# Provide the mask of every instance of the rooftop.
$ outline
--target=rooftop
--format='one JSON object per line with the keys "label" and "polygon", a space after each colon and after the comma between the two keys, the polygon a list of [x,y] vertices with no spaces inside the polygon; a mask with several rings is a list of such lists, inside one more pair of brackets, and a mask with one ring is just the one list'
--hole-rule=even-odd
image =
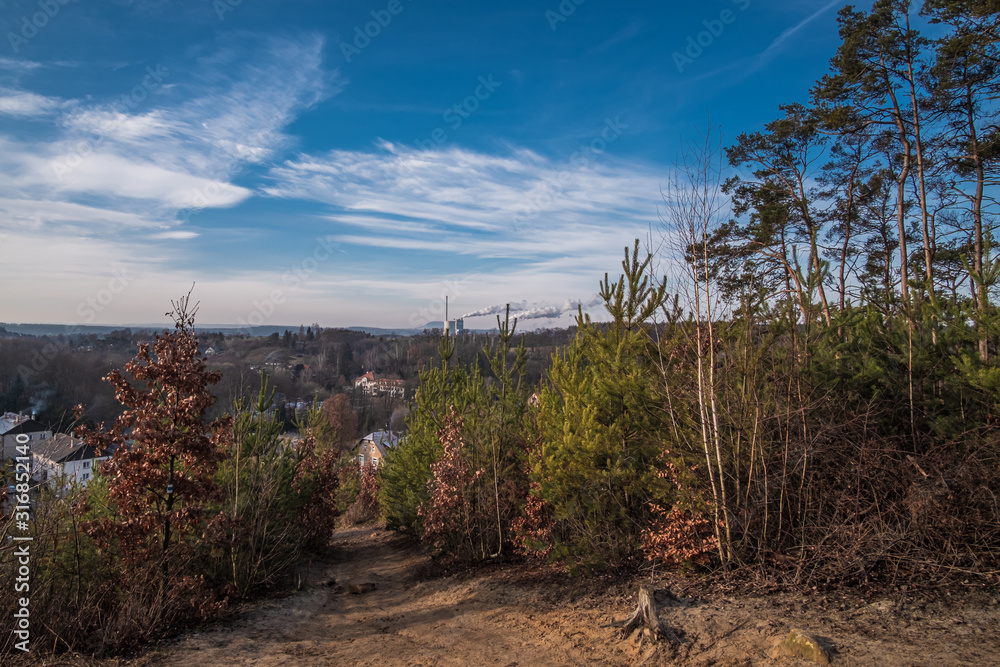
{"label": "rooftop", "polygon": [[401,439],[399,435],[391,431],[383,430],[370,433],[362,438],[362,442],[369,442],[375,445],[383,455],[386,449],[396,447],[399,443]]}
{"label": "rooftop", "polygon": [[54,463],[61,463],[98,458],[95,447],[88,445],[84,445],[82,440],[76,439],[68,434],[56,434],[50,439],[42,441],[32,448],[33,454],[37,457],[44,458]]}
{"label": "rooftop", "polygon": [[47,427],[39,422],[24,415],[20,415],[13,413],[6,413],[0,420],[0,436],[5,435],[14,435],[22,433],[30,433],[48,431]]}

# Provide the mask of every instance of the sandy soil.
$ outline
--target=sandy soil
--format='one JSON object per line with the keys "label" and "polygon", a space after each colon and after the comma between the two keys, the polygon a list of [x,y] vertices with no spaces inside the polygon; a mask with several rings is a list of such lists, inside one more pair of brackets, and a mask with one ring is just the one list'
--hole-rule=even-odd
{"label": "sandy soil", "polygon": [[[989,592],[975,596],[981,603],[916,600],[904,596],[872,603],[823,596],[726,597],[702,593],[697,600],[681,595],[681,605],[664,608],[659,616],[682,637],[680,646],[640,644],[637,635],[621,641],[615,629],[599,626],[628,616],[636,603],[633,591],[624,584],[569,581],[544,569],[525,576],[524,569],[505,565],[469,573],[447,574],[422,551],[395,534],[371,527],[337,531],[333,557],[311,567],[298,594],[248,607],[217,627],[166,642],[127,663],[135,667],[158,665],[181,667],[312,665],[484,665],[515,666],[598,664],[707,665],[810,664],[783,657],[778,645],[790,628],[801,628],[826,640],[832,646],[834,665],[1000,665],[1000,608]],[[349,592],[352,584],[376,583],[375,590],[360,594]]]}

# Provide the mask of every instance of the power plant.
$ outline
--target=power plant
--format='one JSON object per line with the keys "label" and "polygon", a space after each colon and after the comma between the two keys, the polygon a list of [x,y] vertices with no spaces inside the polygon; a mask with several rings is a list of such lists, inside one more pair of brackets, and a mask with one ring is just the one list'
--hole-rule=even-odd
{"label": "power plant", "polygon": [[444,330],[446,335],[458,335],[464,331],[464,318],[459,318],[452,320],[448,320],[448,296],[445,294],[445,309]]}

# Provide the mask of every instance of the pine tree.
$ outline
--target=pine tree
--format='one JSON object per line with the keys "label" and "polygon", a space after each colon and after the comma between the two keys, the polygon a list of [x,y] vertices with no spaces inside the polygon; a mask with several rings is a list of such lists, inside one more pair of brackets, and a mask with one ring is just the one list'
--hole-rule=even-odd
{"label": "pine tree", "polygon": [[518,320],[510,321],[510,307],[508,303],[504,320],[497,315],[498,332],[496,343],[486,354],[492,376],[496,381],[489,384],[486,390],[486,417],[484,425],[486,432],[481,435],[486,482],[491,488],[486,493],[493,510],[480,519],[493,524],[483,540],[491,544],[490,553],[500,554],[508,543],[512,522],[520,515],[514,499],[524,498],[527,481],[524,477],[524,443],[527,426],[525,419],[527,400],[524,389],[524,375],[527,355],[523,342],[514,349],[512,345]]}
{"label": "pine tree", "polygon": [[440,347],[441,366],[420,372],[420,386],[415,397],[413,408],[407,417],[407,435],[404,441],[386,453],[379,496],[382,513],[389,527],[419,530],[422,524],[417,509],[429,499],[428,484],[432,474],[431,466],[441,455],[443,447],[438,437],[450,409],[454,407],[458,415],[466,419],[466,423],[475,424],[478,417],[472,409],[482,389],[482,379],[477,366],[452,368],[448,365],[454,353],[454,345],[449,336],[443,336]]}
{"label": "pine tree", "polygon": [[539,425],[543,440],[541,458],[533,465],[532,480],[538,484],[538,496],[552,506],[555,523],[553,554],[575,567],[590,568],[622,565],[637,554],[639,536],[658,484],[656,466],[662,448],[649,377],[650,337],[644,325],[665,301],[665,282],[652,282],[646,274],[652,257],[639,261],[637,240],[630,258],[627,248],[623,263],[624,275],[612,284],[606,275],[600,291],[613,321],[598,325],[580,311],[577,317],[578,337],[560,354],[555,355],[548,376],[549,385],[541,391]]}

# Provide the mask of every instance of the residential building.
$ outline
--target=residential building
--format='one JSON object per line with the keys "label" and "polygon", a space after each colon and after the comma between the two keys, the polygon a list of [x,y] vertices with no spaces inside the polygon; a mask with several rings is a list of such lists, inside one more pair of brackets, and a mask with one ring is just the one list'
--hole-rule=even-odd
{"label": "residential building", "polygon": [[17,436],[22,436],[19,440],[33,449],[38,443],[52,438],[53,434],[50,429],[34,419],[26,415],[14,413],[5,413],[0,419],[0,447],[2,447],[2,461],[18,455],[16,448],[20,443]]}
{"label": "residential building", "polygon": [[370,371],[355,379],[354,384],[355,388],[359,388],[365,393],[373,396],[380,395],[387,395],[391,397],[405,398],[405,382],[401,380],[390,379],[379,377],[374,371]]}
{"label": "residential building", "polygon": [[376,431],[363,437],[356,449],[359,467],[369,464],[376,466],[382,465],[381,464],[387,450],[397,446],[401,440],[399,436],[391,431]]}
{"label": "residential building", "polygon": [[44,483],[54,490],[65,492],[74,484],[85,485],[93,476],[97,466],[109,457],[107,452],[97,457],[95,448],[67,434],[57,434],[33,447],[31,469],[32,478],[39,483]]}
{"label": "residential building", "polygon": [[370,371],[355,379],[354,384],[355,388],[360,388],[367,392],[368,388],[376,381],[376,374],[372,371]]}

